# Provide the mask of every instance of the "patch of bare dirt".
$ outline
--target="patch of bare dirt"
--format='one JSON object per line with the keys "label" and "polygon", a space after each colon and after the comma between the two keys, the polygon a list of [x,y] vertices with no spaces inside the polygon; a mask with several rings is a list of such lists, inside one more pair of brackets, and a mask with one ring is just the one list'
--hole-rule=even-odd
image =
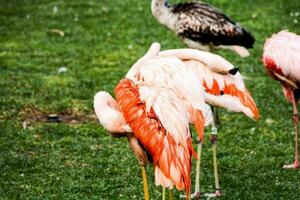
{"label": "patch of bare dirt", "polygon": [[95,114],[93,113],[85,113],[75,112],[71,110],[57,113],[48,113],[44,112],[37,108],[33,106],[27,106],[23,108],[22,108],[18,114],[18,118],[23,121],[23,127],[26,128],[26,126],[31,125],[35,123],[63,123],[76,125],[78,124],[94,122],[97,123],[97,118]]}

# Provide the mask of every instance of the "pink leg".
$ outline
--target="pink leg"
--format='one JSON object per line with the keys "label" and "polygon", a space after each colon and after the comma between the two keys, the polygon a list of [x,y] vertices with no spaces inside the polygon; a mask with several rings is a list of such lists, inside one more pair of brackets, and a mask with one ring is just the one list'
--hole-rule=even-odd
{"label": "pink leg", "polygon": [[288,165],[284,165],[283,169],[284,168],[289,169],[297,169],[299,166],[299,158],[298,141],[298,114],[297,103],[295,99],[294,94],[295,93],[291,92],[292,94],[292,100],[294,116],[295,135],[295,159],[294,164]]}

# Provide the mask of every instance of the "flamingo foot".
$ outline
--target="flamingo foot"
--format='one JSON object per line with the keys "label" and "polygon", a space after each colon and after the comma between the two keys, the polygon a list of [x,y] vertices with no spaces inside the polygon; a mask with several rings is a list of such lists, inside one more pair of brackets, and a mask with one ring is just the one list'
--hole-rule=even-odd
{"label": "flamingo foot", "polygon": [[[200,199],[201,197],[216,198],[220,197],[222,196],[220,190],[216,190],[215,193],[208,193],[202,194],[199,192],[195,192],[192,194],[191,195],[191,199]],[[186,195],[180,195],[180,198],[186,198]]]}
{"label": "flamingo foot", "polygon": [[[191,194],[191,199],[200,199],[201,195],[201,193],[199,192],[193,192],[195,193]],[[180,195],[180,198],[186,198],[186,195]]]}
{"label": "flamingo foot", "polygon": [[285,165],[282,167],[285,169],[295,169],[299,168],[299,164],[296,160],[294,163],[295,164]]}
{"label": "flamingo foot", "polygon": [[204,196],[206,197],[213,198],[217,198],[222,196],[220,190],[216,190],[215,193],[205,193]]}

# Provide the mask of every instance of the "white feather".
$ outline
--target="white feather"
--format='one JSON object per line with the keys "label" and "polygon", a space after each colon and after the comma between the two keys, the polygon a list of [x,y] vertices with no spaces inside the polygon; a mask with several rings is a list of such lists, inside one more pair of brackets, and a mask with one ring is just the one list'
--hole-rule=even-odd
{"label": "white feather", "polygon": [[140,99],[147,104],[147,111],[148,110],[152,108],[165,129],[168,131],[177,144],[182,144],[186,147],[186,140],[189,136],[189,126],[188,128],[189,120],[188,116],[184,105],[179,99],[177,95],[174,91],[167,88],[161,87],[145,86],[141,86],[139,89]]}
{"label": "white feather", "polygon": [[160,50],[160,44],[158,43],[153,43],[150,47],[146,54],[135,63],[126,74],[126,78],[137,81],[139,74],[139,70],[142,65],[148,60],[158,55],[158,54]]}
{"label": "white feather", "polygon": [[182,60],[189,60],[193,59],[203,63],[212,71],[222,74],[227,74],[230,70],[235,68],[232,64],[220,56],[211,53],[193,49],[176,49],[172,50],[168,50],[162,51],[158,55],[163,57],[168,56],[174,56]]}
{"label": "white feather", "polygon": [[197,77],[186,68],[184,63],[178,59],[173,57],[163,57],[161,58],[157,57],[149,60],[145,62],[140,72],[141,79],[146,83],[150,85],[161,86],[170,88],[175,91],[178,96],[185,102],[190,105],[197,110],[204,111],[204,103],[205,103],[203,95],[204,91]]}
{"label": "white feather", "polygon": [[226,95],[218,96],[207,93],[205,95],[207,103],[214,106],[226,108],[227,110],[235,112],[242,112],[251,118],[254,118],[254,116],[252,112],[249,108],[244,106],[237,97]]}

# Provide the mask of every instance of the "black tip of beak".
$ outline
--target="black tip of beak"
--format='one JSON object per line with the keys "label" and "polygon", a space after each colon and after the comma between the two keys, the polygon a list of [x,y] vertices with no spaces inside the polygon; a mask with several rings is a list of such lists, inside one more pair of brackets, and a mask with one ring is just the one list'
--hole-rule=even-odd
{"label": "black tip of beak", "polygon": [[240,70],[238,69],[240,68],[236,67],[230,70],[229,71],[230,74],[234,75]]}

